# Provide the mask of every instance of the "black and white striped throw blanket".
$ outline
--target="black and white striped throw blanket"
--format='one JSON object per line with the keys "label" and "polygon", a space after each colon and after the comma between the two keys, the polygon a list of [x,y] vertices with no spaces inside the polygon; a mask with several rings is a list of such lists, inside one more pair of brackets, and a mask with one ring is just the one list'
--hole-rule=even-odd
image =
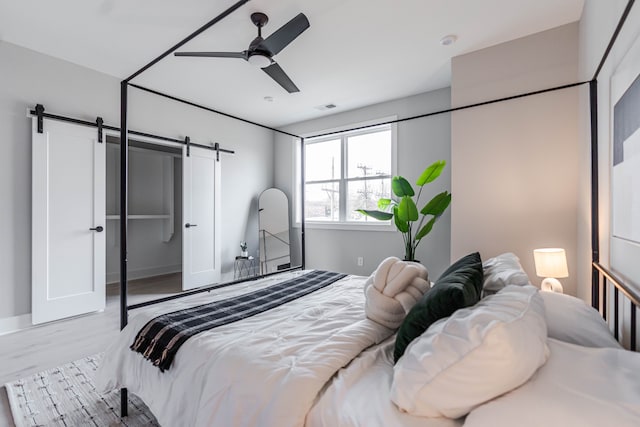
{"label": "black and white striped throw blanket", "polygon": [[148,322],[138,333],[131,349],[142,354],[163,372],[169,368],[179,348],[189,338],[201,332],[244,319],[261,313],[311,293],[325,287],[346,276],[345,274],[319,270],[315,270],[301,276],[249,293],[227,299],[193,307],[165,314],[157,317]]}

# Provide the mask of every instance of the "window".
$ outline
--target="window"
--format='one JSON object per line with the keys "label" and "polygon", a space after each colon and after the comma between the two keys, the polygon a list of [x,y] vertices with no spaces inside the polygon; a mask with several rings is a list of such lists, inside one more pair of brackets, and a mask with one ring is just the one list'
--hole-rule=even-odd
{"label": "window", "polygon": [[304,171],[305,193],[305,220],[309,226],[320,225],[330,226],[341,225],[349,225],[351,229],[361,225],[369,229],[382,226],[387,229],[390,222],[381,222],[356,212],[357,209],[377,209],[377,202],[381,197],[389,198],[391,194],[391,178],[395,172],[395,125],[383,125],[355,131],[335,133],[329,136],[305,139],[305,164]]}

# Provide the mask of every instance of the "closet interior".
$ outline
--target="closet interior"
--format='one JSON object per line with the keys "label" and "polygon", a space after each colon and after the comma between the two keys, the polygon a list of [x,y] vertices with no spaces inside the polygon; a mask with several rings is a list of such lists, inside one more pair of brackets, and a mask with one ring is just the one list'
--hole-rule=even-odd
{"label": "closet interior", "polygon": [[[128,227],[128,280],[158,277],[182,271],[182,175],[182,148],[129,139],[129,163],[128,202],[129,206]],[[120,149],[119,138],[108,135],[106,141],[106,284],[114,284],[119,282],[119,265],[120,177]],[[182,276],[178,274],[162,277],[162,289],[139,289],[140,292],[157,293],[178,292],[182,291]],[[138,281],[139,286],[161,286],[155,281]],[[136,282],[132,282],[131,292],[136,292]]]}

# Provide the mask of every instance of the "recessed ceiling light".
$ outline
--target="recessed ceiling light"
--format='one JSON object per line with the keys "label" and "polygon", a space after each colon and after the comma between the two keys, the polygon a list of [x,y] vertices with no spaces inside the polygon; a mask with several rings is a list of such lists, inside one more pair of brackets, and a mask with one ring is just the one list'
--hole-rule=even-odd
{"label": "recessed ceiling light", "polygon": [[265,96],[263,99],[267,102],[273,102],[274,100],[275,99],[271,96]]}
{"label": "recessed ceiling light", "polygon": [[440,39],[440,44],[443,46],[447,46],[451,45],[456,42],[458,37],[457,36],[453,34],[450,34],[445,36]]}

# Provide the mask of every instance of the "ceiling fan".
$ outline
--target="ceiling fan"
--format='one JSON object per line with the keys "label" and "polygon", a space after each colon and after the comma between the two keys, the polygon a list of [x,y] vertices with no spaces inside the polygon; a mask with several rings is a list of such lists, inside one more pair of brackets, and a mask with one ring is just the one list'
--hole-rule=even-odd
{"label": "ceiling fan", "polygon": [[250,44],[247,50],[240,52],[175,52],[174,56],[197,57],[207,57],[236,58],[243,59],[259,67],[286,90],[290,93],[299,92],[298,88],[279,65],[273,60],[273,56],[277,54],[288,45],[310,26],[308,19],[303,13],[300,13],[265,39],[263,39],[261,29],[268,21],[267,15],[263,13],[257,12],[251,14],[251,20],[258,28],[258,35]]}

